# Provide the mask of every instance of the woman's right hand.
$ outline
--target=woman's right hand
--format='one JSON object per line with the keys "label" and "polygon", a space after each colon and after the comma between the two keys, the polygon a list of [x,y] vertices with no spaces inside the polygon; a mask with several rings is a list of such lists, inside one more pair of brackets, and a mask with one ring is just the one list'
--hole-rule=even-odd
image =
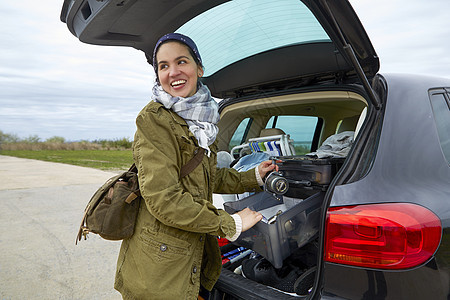
{"label": "woman's right hand", "polygon": [[242,223],[242,232],[246,231],[252,227],[258,222],[262,220],[262,214],[258,212],[252,210],[248,208],[246,208],[241,211],[237,212],[237,214],[241,217]]}

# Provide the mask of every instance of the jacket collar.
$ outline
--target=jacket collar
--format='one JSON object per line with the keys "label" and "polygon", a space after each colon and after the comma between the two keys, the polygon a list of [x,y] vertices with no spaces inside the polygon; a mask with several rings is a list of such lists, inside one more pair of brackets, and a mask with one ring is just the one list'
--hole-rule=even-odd
{"label": "jacket collar", "polygon": [[[174,121],[178,124],[182,126],[185,126],[187,130],[186,131],[188,135],[188,137],[194,141],[197,147],[198,147],[198,142],[194,135],[193,134],[188,128],[188,126],[185,120],[177,114],[171,110],[164,107],[165,106],[158,102],[154,102],[158,104],[159,104],[160,108],[167,110],[172,117]],[[213,153],[217,153],[217,138],[216,140],[210,147]]]}

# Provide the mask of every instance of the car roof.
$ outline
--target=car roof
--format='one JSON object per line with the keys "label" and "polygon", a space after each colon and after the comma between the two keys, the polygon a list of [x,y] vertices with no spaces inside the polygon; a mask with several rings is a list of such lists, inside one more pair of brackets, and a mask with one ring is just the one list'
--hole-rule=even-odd
{"label": "car roof", "polygon": [[351,6],[347,0],[324,1],[320,0],[312,1],[280,0],[276,1],[262,0],[258,1],[244,0],[225,1],[207,0],[176,0],[166,1],[144,0],[123,1],[65,0],[61,14],[61,20],[67,23],[69,30],[83,42],[100,45],[129,46],[143,51],[151,62],[152,52],[158,38],[169,32],[179,32],[190,36],[196,43],[202,56],[205,67],[205,76],[204,81],[210,88],[214,96],[221,98],[242,93],[256,91],[292,81],[296,83],[325,80],[336,77],[351,76],[355,74],[351,59],[343,49],[347,43],[351,44],[357,59],[367,77],[373,77],[379,69],[379,60],[365,31]]}

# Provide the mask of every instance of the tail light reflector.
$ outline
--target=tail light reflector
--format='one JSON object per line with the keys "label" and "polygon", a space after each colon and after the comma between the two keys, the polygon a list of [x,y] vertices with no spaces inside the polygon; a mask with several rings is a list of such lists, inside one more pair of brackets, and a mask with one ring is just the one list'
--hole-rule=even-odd
{"label": "tail light reflector", "polygon": [[413,267],[424,263],[433,255],[440,243],[442,230],[440,219],[431,211],[421,206],[408,203],[387,203],[385,204],[377,204],[337,207],[330,208],[327,212],[325,260],[329,262],[372,268],[389,269],[404,269]]}

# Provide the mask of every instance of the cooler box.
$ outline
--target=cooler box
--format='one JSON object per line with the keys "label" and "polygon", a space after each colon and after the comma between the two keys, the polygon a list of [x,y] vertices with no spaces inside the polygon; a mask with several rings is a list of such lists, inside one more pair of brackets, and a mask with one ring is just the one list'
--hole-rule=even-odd
{"label": "cooler box", "polygon": [[[224,202],[224,208],[228,213],[232,214],[247,207],[253,210],[261,212],[271,210],[276,212],[280,207],[282,211],[277,217],[275,221],[271,224],[262,221],[258,222],[255,226],[241,234],[237,241],[233,243],[255,251],[272,263],[275,268],[281,268],[283,264],[283,260],[287,258],[292,252],[301,247],[316,237],[319,229],[319,223],[320,209],[325,192],[319,191],[303,200],[282,196],[276,197],[266,192],[261,192],[238,201],[228,202]],[[265,217],[270,221],[270,216]],[[285,207],[284,211],[281,207]]]}

